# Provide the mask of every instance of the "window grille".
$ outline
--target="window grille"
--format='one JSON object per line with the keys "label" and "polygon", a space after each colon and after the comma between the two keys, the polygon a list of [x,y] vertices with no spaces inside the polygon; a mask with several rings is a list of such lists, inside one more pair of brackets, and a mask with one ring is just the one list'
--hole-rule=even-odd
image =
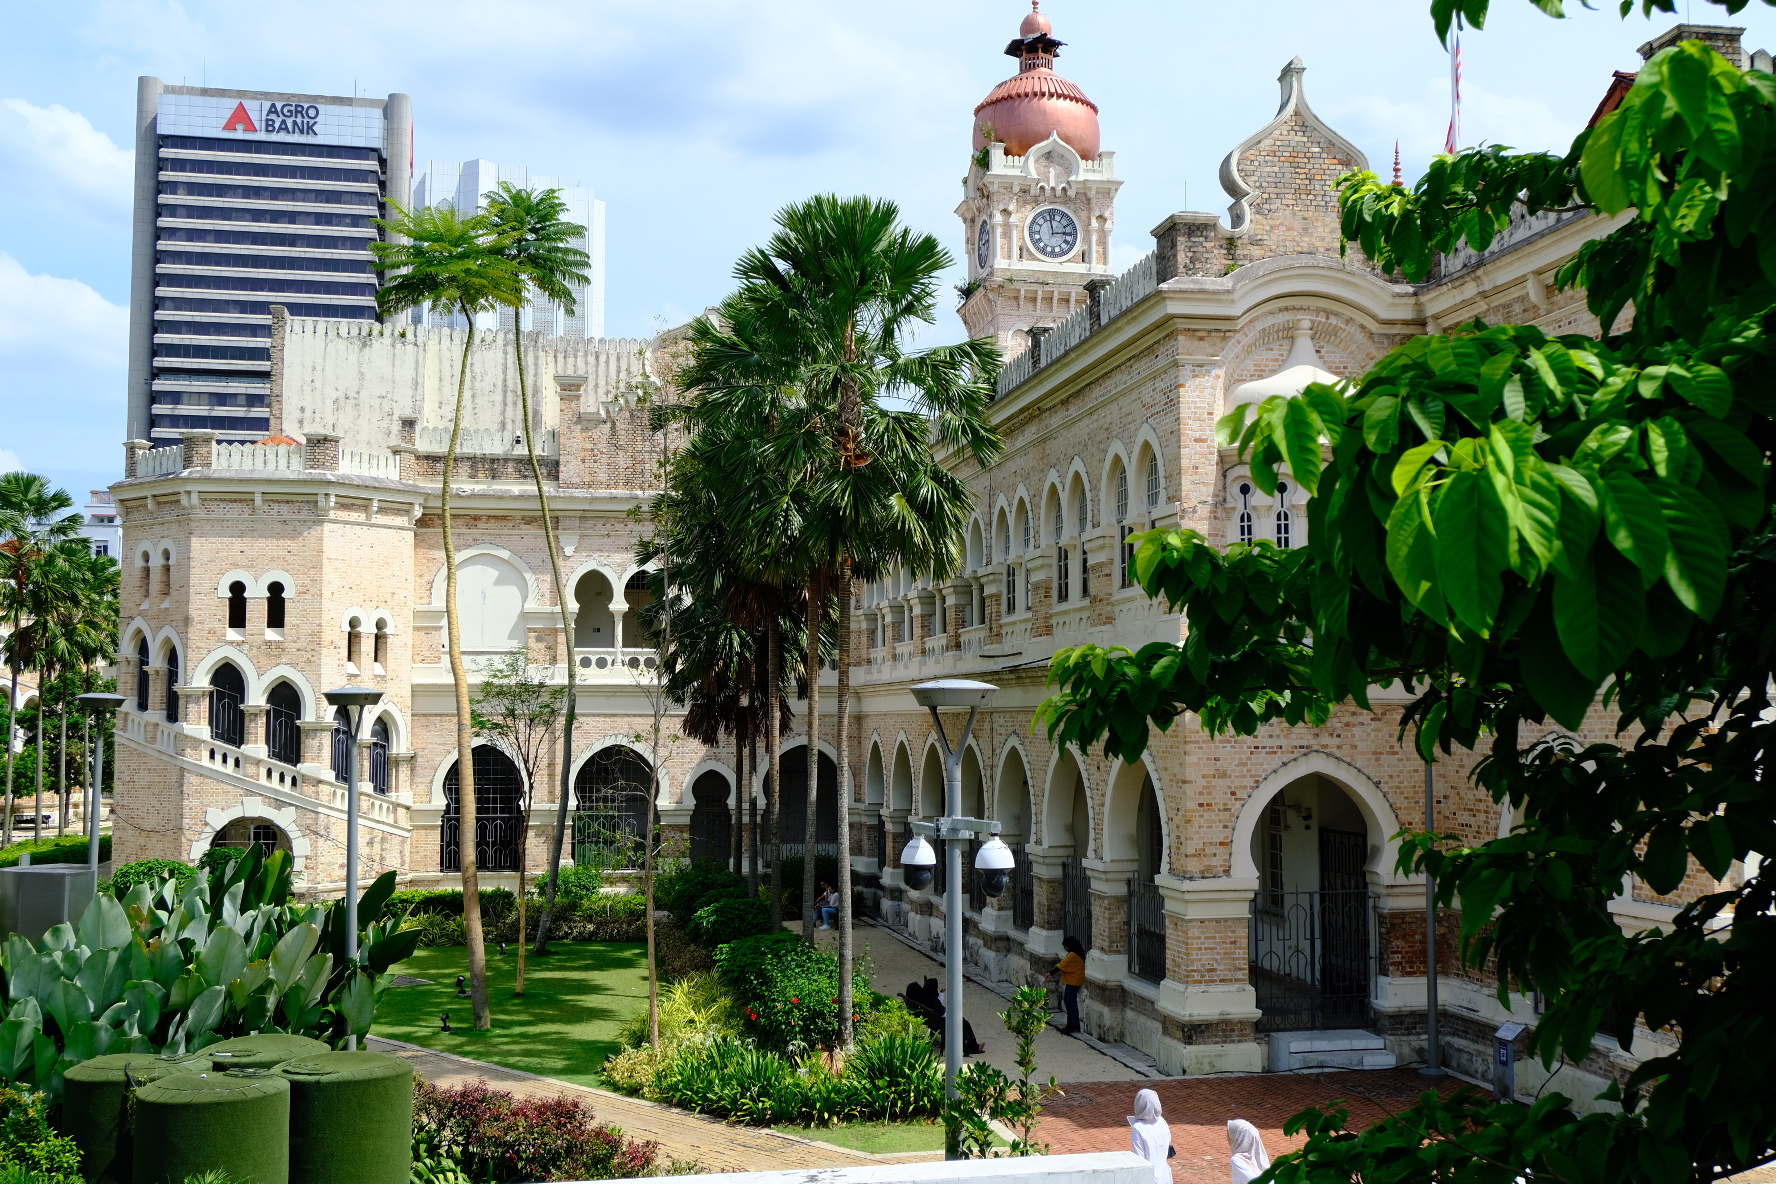
{"label": "window grille", "polygon": [[1166,927],[1163,898],[1151,878],[1135,876],[1129,878],[1127,895],[1128,923],[1127,967],[1130,974],[1147,982],[1159,983],[1166,977]]}
{"label": "window grille", "polygon": [[151,676],[149,670],[151,659],[148,641],[145,637],[139,640],[137,651],[137,677],[135,702],[137,711],[145,713],[149,710]]}
{"label": "window grille", "polygon": [[345,783],[347,777],[349,756],[351,741],[349,713],[342,707],[335,710],[331,747],[331,767],[335,780]]}
{"label": "window grille", "polygon": [[180,668],[179,655],[176,647],[168,650],[165,697],[164,702],[166,722],[179,722],[179,697],[176,687],[180,680]]}
{"label": "window grille", "polygon": [[1066,603],[1070,598],[1070,559],[1068,547],[1058,546],[1056,556],[1055,603]]}
{"label": "window grille", "polygon": [[1148,458],[1146,476],[1146,504],[1148,509],[1154,509],[1158,507],[1161,495],[1161,479],[1160,468],[1157,455],[1150,454]]}
{"label": "window grille", "polygon": [[1032,545],[1032,521],[1029,515],[1025,514],[1022,518],[1021,525],[1021,543],[1023,552],[1027,553]]}
{"label": "window grille", "polygon": [[385,797],[390,791],[389,762],[390,734],[386,722],[379,718],[373,724],[371,733],[370,778],[374,792]]}
{"label": "window grille", "polygon": [[1009,523],[1002,519],[1000,524],[1001,548],[1001,559],[1009,559],[1011,554],[1011,532]]}
{"label": "window grille", "polygon": [[648,805],[654,783],[650,764],[638,753],[624,746],[610,746],[592,754],[575,778],[575,805],[574,860],[580,866],[624,868],[641,867],[643,840],[648,824]]}
{"label": "window grille", "polygon": [[1065,534],[1064,510],[1057,492],[1053,514],[1053,539],[1058,543]]}
{"label": "window grille", "polygon": [[1264,884],[1261,907],[1271,912],[1281,912],[1284,884],[1282,863],[1283,855],[1284,809],[1280,795],[1270,806],[1267,812],[1266,839],[1266,859],[1263,876]]}
{"label": "window grille", "polygon": [[1083,484],[1077,489],[1076,500],[1076,519],[1078,532],[1083,535],[1089,527],[1089,514],[1087,497]]}
{"label": "window grille", "polygon": [[[473,841],[479,871],[517,871],[519,830],[522,820],[522,787],[517,767],[505,754],[490,746],[482,745],[472,749],[472,766],[477,814]],[[461,871],[460,773],[454,761],[444,783],[446,806],[441,829],[441,871]]]}
{"label": "window grille", "polygon": [[1254,521],[1251,509],[1251,496],[1253,489],[1249,483],[1241,483],[1238,488],[1241,508],[1238,517],[1238,542],[1249,544],[1254,541]]}
{"label": "window grille", "polygon": [[1066,861],[1062,868],[1062,905],[1064,934],[1077,937],[1088,951],[1093,948],[1092,915],[1090,896],[1090,882],[1081,860],[1074,858]]}
{"label": "window grille", "polygon": [[1115,515],[1118,522],[1124,521],[1127,517],[1129,505],[1129,486],[1127,472],[1119,463],[1116,469],[1114,482],[1115,492]]}
{"label": "window grille", "polygon": [[281,681],[267,694],[267,736],[268,754],[273,761],[292,766],[300,765],[302,759],[301,706],[300,696],[291,684]]}
{"label": "window grille", "polygon": [[211,736],[220,743],[237,748],[244,743],[244,718],[241,707],[245,691],[244,678],[233,664],[222,663],[211,676],[210,711]]}

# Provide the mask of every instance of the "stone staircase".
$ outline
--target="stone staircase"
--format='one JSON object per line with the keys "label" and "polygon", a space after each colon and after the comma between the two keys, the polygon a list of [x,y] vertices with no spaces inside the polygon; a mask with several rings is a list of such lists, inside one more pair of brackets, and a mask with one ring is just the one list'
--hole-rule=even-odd
{"label": "stone staircase", "polygon": [[1383,1037],[1363,1030],[1325,1030],[1270,1033],[1269,1072],[1280,1072],[1304,1069],[1390,1069],[1397,1067],[1397,1058],[1387,1050]]}

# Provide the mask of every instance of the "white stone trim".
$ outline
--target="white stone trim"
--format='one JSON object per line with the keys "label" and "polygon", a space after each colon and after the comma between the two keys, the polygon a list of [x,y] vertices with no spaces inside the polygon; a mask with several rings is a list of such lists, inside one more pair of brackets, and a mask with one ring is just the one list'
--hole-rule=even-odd
{"label": "white stone trim", "polygon": [[290,838],[293,861],[293,880],[300,884],[305,878],[307,857],[311,846],[297,822],[297,809],[290,807],[280,807],[257,796],[243,796],[239,805],[224,809],[211,807],[205,814],[203,835],[189,845],[189,858],[194,864],[208,850],[222,828],[233,821],[245,818],[263,818],[279,826]]}
{"label": "white stone trim", "polygon": [[1087,832],[1081,843],[1076,835],[1072,857],[1082,859],[1091,855],[1094,849],[1093,838],[1096,831],[1092,802],[1091,783],[1084,754],[1073,743],[1053,750],[1044,778],[1041,841],[1044,846],[1054,846],[1053,836],[1061,821],[1055,811],[1055,778],[1065,756],[1072,758],[1081,782],[1087,820]]}
{"label": "white stone trim", "polygon": [[1360,768],[1326,751],[1313,751],[1287,761],[1266,775],[1241,807],[1234,826],[1230,856],[1232,878],[1257,882],[1260,874],[1250,854],[1250,842],[1269,800],[1287,785],[1311,773],[1325,776],[1347,791],[1363,815],[1373,851],[1366,864],[1372,884],[1409,883],[1413,879],[1401,877],[1394,871],[1400,844],[1392,837],[1402,829],[1399,819],[1379,786]]}

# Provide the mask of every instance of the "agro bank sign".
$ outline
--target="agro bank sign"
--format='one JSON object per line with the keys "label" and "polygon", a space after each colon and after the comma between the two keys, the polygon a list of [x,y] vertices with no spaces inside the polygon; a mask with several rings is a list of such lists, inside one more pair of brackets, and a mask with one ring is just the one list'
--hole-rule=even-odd
{"label": "agro bank sign", "polygon": [[380,106],[334,105],[285,100],[162,93],[156,128],[160,135],[197,136],[220,139],[245,139],[336,144],[381,149],[384,143],[384,123]]}

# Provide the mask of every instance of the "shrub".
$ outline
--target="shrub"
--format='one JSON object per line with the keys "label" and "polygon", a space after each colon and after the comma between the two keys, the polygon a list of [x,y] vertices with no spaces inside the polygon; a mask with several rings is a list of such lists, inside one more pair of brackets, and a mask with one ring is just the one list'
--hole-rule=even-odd
{"label": "shrub", "polygon": [[[673,982],[695,974],[713,972],[717,966],[710,951],[690,939],[676,922],[667,919],[656,922],[655,945],[656,965],[660,979],[664,982]],[[645,931],[640,936],[645,939]]]}
{"label": "shrub", "polygon": [[245,848],[235,847],[212,847],[199,858],[196,867],[206,870],[224,870],[231,864],[245,854]]}
{"label": "shrub", "polygon": [[422,947],[431,947],[465,945],[467,941],[465,923],[461,916],[438,913],[423,913],[410,918],[409,925],[418,929],[420,936],[417,944]]}
{"label": "shrub", "polygon": [[[837,1004],[839,973],[837,956],[809,946],[797,933],[777,932],[741,939],[722,945],[716,952],[716,964],[747,1015],[747,1031],[767,1048],[786,1052],[794,1048],[834,1047],[838,1034]],[[858,1003],[868,1005],[873,999],[866,974],[854,975],[853,994]]]}
{"label": "shrub", "polygon": [[175,895],[181,895],[196,878],[198,870],[195,866],[175,860],[151,859],[129,863],[115,869],[111,878],[112,894],[120,901],[138,884],[147,884],[152,888],[170,878],[176,882]]}
{"label": "shrub", "polygon": [[[645,939],[645,898],[638,896],[603,894],[572,904],[559,897],[550,928],[551,941],[640,941]],[[459,945],[466,943],[460,892],[411,892],[396,895],[409,898],[411,920],[422,932],[422,946]],[[494,943],[514,943],[519,940],[516,897],[501,888],[482,892],[485,940]],[[526,940],[535,940],[541,920],[541,902],[531,899],[526,908]]]}
{"label": "shrub", "polygon": [[[598,868],[575,866],[565,866],[560,869],[556,900],[558,906],[564,903],[577,904],[589,901],[603,894],[603,874]],[[539,901],[545,900],[549,877],[543,876],[539,883],[536,894]]]}
{"label": "shrub", "polygon": [[[784,914],[786,918],[799,919],[803,896],[804,856],[797,855],[784,858],[779,862],[779,872],[774,882],[776,886],[784,895]],[[816,888],[820,882],[838,884],[838,868],[836,856],[831,855],[816,855]]]}
{"label": "shrub", "polygon": [[[46,837],[40,840],[24,840],[0,850],[0,867],[18,866],[24,854],[31,854],[33,864],[68,863],[83,863],[87,862],[88,842],[83,835],[70,834]],[[100,842],[100,861],[105,862],[111,859],[111,836],[102,834]]]}
{"label": "shrub", "polygon": [[413,1135],[411,1153],[410,1184],[472,1184],[461,1165],[453,1158],[437,1148],[435,1136],[430,1132],[416,1129]]}
{"label": "shrub", "polygon": [[470,1178],[489,1184],[535,1181],[629,1178],[651,1173],[659,1145],[626,1139],[619,1130],[595,1123],[592,1109],[579,1098],[558,1096],[519,1098],[475,1080],[458,1087],[439,1087],[415,1080],[415,1131],[432,1139],[431,1148],[456,1161]]}
{"label": "shrub", "polygon": [[654,1084],[660,1073],[677,1056],[677,1049],[663,1045],[658,1049],[645,1042],[636,1047],[626,1048],[610,1056],[603,1065],[602,1072],[606,1085],[621,1093],[641,1096],[650,1100],[659,1100],[654,1089]]}
{"label": "shrub", "polygon": [[49,1099],[43,1094],[8,1086],[0,1086],[0,1165],[28,1172],[31,1178],[49,1184],[81,1184],[79,1149],[72,1139],[52,1130],[47,1119]]}
{"label": "shrub", "polygon": [[943,1066],[921,1024],[915,1031],[888,1032],[861,1040],[843,1068],[846,1077],[854,1080],[862,1094],[861,1109],[871,1117],[891,1121],[938,1113],[944,1100]]}
{"label": "shrub", "polygon": [[[461,917],[463,910],[463,892],[459,889],[411,889],[393,892],[383,909],[383,918],[392,919],[406,913],[416,916],[435,913]],[[512,892],[503,888],[482,889],[479,894],[484,918],[490,920],[507,912],[516,910],[516,898]]]}
{"label": "shrub", "polygon": [[763,901],[749,897],[724,897],[712,900],[701,907],[684,928],[687,936],[706,948],[712,949],[719,945],[741,938],[765,934],[771,931],[769,909]]}
{"label": "shrub", "polygon": [[712,857],[690,863],[681,863],[662,869],[655,878],[655,899],[657,907],[665,910],[682,925],[687,925],[702,907],[713,900],[749,895],[746,878],[728,870],[724,861]]}
{"label": "shrub", "polygon": [[654,1094],[660,1101],[724,1117],[739,1124],[764,1125],[794,1121],[800,1109],[801,1085],[795,1064],[786,1057],[733,1038],[718,1038],[705,1045],[686,1047],[665,1067],[654,1082]]}
{"label": "shrub", "polygon": [[[722,1035],[737,1035],[741,1029],[741,1014],[727,985],[715,973],[704,971],[687,976],[666,986],[660,993],[659,1012],[660,1037],[663,1045],[675,1045],[689,1041],[705,1040]],[[619,1031],[618,1040],[626,1048],[637,1048],[648,1043],[647,1014],[645,1008],[636,1013]]]}

